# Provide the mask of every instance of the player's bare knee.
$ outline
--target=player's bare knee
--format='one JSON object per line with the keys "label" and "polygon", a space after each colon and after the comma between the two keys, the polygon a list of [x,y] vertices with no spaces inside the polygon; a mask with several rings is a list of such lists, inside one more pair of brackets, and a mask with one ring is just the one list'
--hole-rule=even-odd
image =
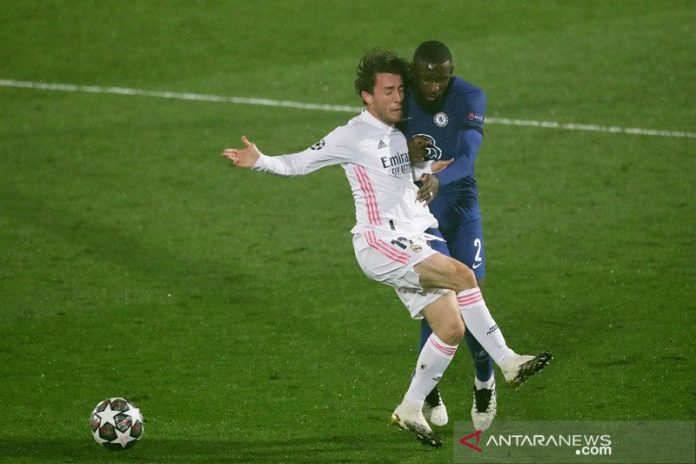
{"label": "player's bare knee", "polygon": [[459,320],[450,324],[440,329],[440,334],[438,334],[439,338],[444,342],[450,345],[458,345],[464,337],[465,327],[463,321]]}
{"label": "player's bare knee", "polygon": [[477,281],[474,272],[468,267],[460,263],[457,263],[455,274],[457,288],[456,289],[457,292],[477,287]]}

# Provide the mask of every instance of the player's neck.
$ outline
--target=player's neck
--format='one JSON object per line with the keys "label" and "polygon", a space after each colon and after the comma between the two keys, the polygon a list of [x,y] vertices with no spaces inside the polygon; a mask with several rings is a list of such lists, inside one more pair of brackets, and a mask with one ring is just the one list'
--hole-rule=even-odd
{"label": "player's neck", "polygon": [[444,100],[444,96],[436,100],[432,101],[425,100],[421,96],[417,95],[417,101],[419,106],[425,111],[429,113],[433,114],[441,110],[443,106]]}

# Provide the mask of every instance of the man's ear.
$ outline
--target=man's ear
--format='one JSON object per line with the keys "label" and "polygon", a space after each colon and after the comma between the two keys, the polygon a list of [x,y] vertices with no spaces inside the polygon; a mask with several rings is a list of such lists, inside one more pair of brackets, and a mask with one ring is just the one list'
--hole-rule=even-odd
{"label": "man's ear", "polygon": [[371,104],[373,101],[373,95],[368,92],[364,90],[362,91],[361,92],[361,97],[364,103],[367,104]]}

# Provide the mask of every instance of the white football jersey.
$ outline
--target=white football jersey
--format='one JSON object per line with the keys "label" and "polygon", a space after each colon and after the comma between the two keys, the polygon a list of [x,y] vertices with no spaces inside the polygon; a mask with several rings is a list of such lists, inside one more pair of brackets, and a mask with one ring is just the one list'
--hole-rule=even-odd
{"label": "white football jersey", "polygon": [[380,121],[364,109],[361,114],[351,119],[346,125],[336,128],[319,142],[299,153],[271,157],[262,155],[252,169],[284,176],[295,176],[307,174],[326,166],[340,164],[344,169],[352,190],[355,206],[356,224],[350,232],[361,233],[370,230],[407,237],[421,234],[430,227],[437,227],[437,222],[425,203],[417,202],[416,195],[418,188],[414,183],[414,175],[411,168],[405,136],[398,130]]}

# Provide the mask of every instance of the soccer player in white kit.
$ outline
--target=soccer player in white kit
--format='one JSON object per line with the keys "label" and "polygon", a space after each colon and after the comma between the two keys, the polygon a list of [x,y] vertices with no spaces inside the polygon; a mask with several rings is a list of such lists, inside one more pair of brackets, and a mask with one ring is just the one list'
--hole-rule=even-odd
{"label": "soccer player in white kit", "polygon": [[285,176],[304,175],[326,166],[341,164],[349,181],[355,203],[356,223],[352,229],[354,250],[359,265],[366,275],[372,279],[392,286],[414,319],[425,318],[434,331],[420,353],[410,385],[401,403],[392,414],[392,423],[414,434],[421,442],[434,446],[441,446],[441,439],[434,434],[422,413],[425,397],[438,383],[453,357],[466,329],[470,330],[500,368],[507,382],[515,387],[546,366],[552,354],[545,352],[537,356],[520,356],[510,349],[486,306],[471,269],[459,262],[432,249],[427,242],[438,238],[424,233],[427,229],[437,227],[437,222],[428,209],[426,203],[417,200],[418,188],[413,181],[421,174],[427,177],[433,168],[432,163],[411,167],[406,138],[393,126],[401,119],[408,62],[389,51],[373,50],[363,57],[357,69],[356,90],[364,102],[365,109],[345,125],[337,128],[321,140],[302,152],[270,157],[261,153],[255,145],[242,135],[243,149],[227,148],[223,153],[235,166]]}

